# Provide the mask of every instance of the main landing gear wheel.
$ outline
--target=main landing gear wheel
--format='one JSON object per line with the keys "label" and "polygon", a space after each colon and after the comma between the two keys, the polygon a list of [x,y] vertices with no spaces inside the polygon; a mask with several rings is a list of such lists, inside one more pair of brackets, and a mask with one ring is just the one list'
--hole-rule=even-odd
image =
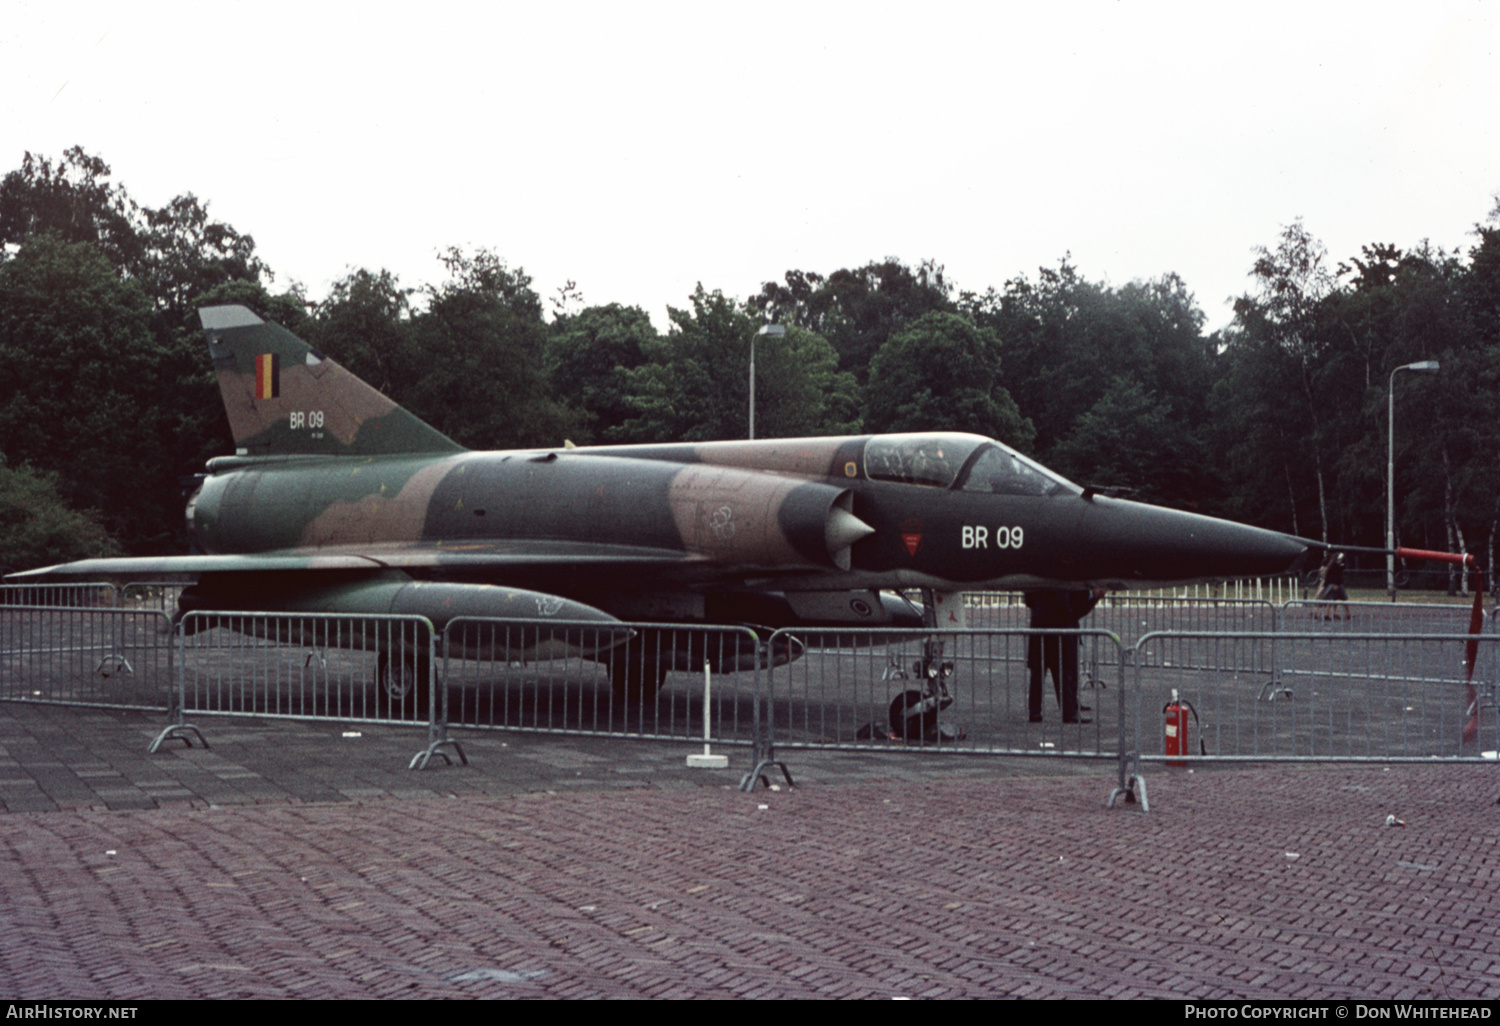
{"label": "main landing gear wheel", "polygon": [[429,716],[431,685],[429,660],[425,654],[412,650],[397,651],[383,650],[378,655],[376,677],[376,692],[377,713],[382,718],[412,721],[426,720]]}

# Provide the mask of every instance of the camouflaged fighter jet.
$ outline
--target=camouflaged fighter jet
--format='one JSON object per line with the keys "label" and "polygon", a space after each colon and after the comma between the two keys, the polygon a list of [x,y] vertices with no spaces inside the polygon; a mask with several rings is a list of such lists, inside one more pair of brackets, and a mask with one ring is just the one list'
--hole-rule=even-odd
{"label": "camouflaged fighter jet", "polygon": [[[180,610],[419,614],[440,630],[453,616],[844,628],[959,624],[961,590],[1113,587],[1282,574],[1304,557],[1306,544],[1265,530],[1112,498],[1077,486],[992,439],[952,433],[474,452],[458,445],[287,331],[238,305],[199,311],[237,450],[213,461],[186,509],[194,556],[90,560],[30,572],[13,579],[190,574],[197,580],[182,596]],[[611,670],[617,691],[650,696],[670,666],[623,660]],[[928,601],[918,608],[896,594],[898,589],[922,589]]]}

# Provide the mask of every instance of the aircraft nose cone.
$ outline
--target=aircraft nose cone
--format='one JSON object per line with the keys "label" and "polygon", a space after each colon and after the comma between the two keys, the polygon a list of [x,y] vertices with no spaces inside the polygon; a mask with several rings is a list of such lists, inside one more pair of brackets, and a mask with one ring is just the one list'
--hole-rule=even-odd
{"label": "aircraft nose cone", "polygon": [[1297,571],[1308,550],[1303,543],[1282,534],[1224,520],[1120,500],[1096,499],[1084,517],[1084,536],[1094,538],[1099,549],[1093,554],[1099,565],[1113,568],[1112,576],[1127,582],[1162,582],[1275,576]]}

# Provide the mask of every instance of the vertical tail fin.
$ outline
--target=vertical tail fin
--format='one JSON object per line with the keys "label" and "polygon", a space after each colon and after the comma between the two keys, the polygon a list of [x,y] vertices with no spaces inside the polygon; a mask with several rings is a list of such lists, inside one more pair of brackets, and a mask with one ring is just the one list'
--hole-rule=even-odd
{"label": "vertical tail fin", "polygon": [[199,314],[239,455],[372,455],[461,452],[460,446],[274,322],[265,321],[243,305],[201,308]]}

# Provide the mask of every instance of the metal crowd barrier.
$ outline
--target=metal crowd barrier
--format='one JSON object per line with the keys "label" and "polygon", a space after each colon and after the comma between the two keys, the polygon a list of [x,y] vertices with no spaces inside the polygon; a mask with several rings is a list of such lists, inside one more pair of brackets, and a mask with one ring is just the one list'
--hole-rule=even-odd
{"label": "metal crowd barrier", "polygon": [[[425,618],[196,612],[183,617],[175,642],[165,612],[89,604],[119,593],[86,584],[50,592],[63,606],[15,605],[44,586],[9,586],[0,602],[0,699],[166,710],[180,729],[191,712],[426,724],[429,757],[449,745],[448,727],[587,734],[754,746],[757,768],[783,751],[807,748],[1119,758],[1123,781],[1136,760],[1483,760],[1500,748],[1500,635],[1467,636],[1467,605],[1288,602],[1278,609],[1256,600],[1106,597],[1081,631],[1031,632],[1020,596],[981,594],[964,601],[971,630],[780,630],[763,642],[749,629],[655,624],[455,619],[437,639]],[[1044,684],[1044,723],[1028,722],[1028,638],[1037,633],[1077,637],[1080,648],[1080,699],[1092,723],[1062,725],[1050,678]],[[1180,724],[1174,753],[1164,747],[1168,706]],[[1472,680],[1463,660],[1470,644],[1479,649]],[[1009,626],[974,630],[976,621]]]}
{"label": "metal crowd barrier", "polygon": [[186,586],[179,582],[129,582],[121,587],[109,582],[22,584],[0,584],[0,605],[18,605],[59,608],[113,608],[152,609],[170,614],[175,612],[180,595]]}
{"label": "metal crowd barrier", "polygon": [[318,718],[432,725],[438,710],[431,701],[434,663],[433,628],[423,617],[325,614],[281,614],[225,612],[194,612],[184,615],[178,625],[179,708],[180,712],[267,717]]}
{"label": "metal crowd barrier", "polygon": [[972,629],[989,630],[1004,630],[1028,626],[1030,611],[1024,602],[1024,595],[1020,592],[966,592],[962,597],[965,626]]}
{"label": "metal crowd barrier", "polygon": [[[1269,600],[1240,598],[1186,598],[1163,595],[1108,594],[1101,599],[1081,626],[1115,634],[1129,648],[1144,634],[1166,630],[1201,631],[1259,631],[1276,629],[1277,609]],[[966,627],[989,630],[1009,630],[1029,628],[1030,611],[1021,592],[979,592],[964,594]]]}
{"label": "metal crowd barrier", "polygon": [[118,591],[111,582],[83,582],[60,584],[0,584],[0,606],[24,606],[62,608],[109,608],[119,606]]}
{"label": "metal crowd barrier", "polygon": [[117,604],[132,608],[148,608],[160,610],[172,615],[176,611],[180,596],[186,585],[174,582],[141,581],[127,583],[118,589]]}
{"label": "metal crowd barrier", "polygon": [[[1500,744],[1500,714],[1496,707],[1497,635],[1398,636],[1357,633],[1268,632],[1260,634],[1152,634],[1141,640],[1135,652],[1130,716],[1135,748],[1142,760],[1191,761],[1492,761]],[[1476,667],[1471,681],[1464,662],[1470,645],[1477,647]],[[1176,754],[1167,753],[1168,736],[1175,737]]]}
{"label": "metal crowd barrier", "polygon": [[101,607],[43,607],[0,604],[0,700],[155,710],[167,709],[173,680],[173,647],[169,617],[162,612]]}
{"label": "metal crowd barrier", "polygon": [[[557,732],[734,744],[752,744],[758,660],[763,647],[751,630],[660,624],[454,619],[435,640],[430,622],[419,617],[197,612],[184,615],[179,626],[179,685],[174,724],[156,744],[172,736],[190,744],[201,735],[186,719],[192,713],[333,719],[428,725],[428,746],[413,759],[414,768],[451,750],[466,762],[461,746],[448,735],[449,727]],[[715,677],[705,733],[703,696],[704,663]]]}
{"label": "metal crowd barrier", "polygon": [[1472,603],[1412,603],[1325,601],[1309,599],[1289,601],[1281,606],[1276,630],[1296,632],[1339,631],[1349,633],[1394,634],[1437,634],[1464,633],[1468,632]]}
{"label": "metal crowd barrier", "polygon": [[[1108,756],[1118,752],[1121,646],[1115,635],[1103,630],[947,630],[917,633],[909,630],[811,631],[796,629],[775,632],[770,641],[771,652],[802,651],[801,657],[769,668],[765,693],[765,737],[771,750],[810,748],[1010,754]],[[1071,638],[1079,647],[1080,702],[1090,723],[1063,724],[1050,673],[1043,684],[1043,723],[1029,722],[1028,642],[1033,634],[1055,637],[1065,646]]]}
{"label": "metal crowd barrier", "polygon": [[[1162,632],[1243,632],[1339,630],[1372,633],[1450,633],[1467,631],[1471,607],[1469,602],[1397,603],[1293,599],[1276,604],[1267,599],[1182,597],[1166,594],[1111,593],[1102,598],[1082,626],[1114,632],[1126,647],[1133,647],[1143,635]],[[988,630],[1019,629],[1029,627],[1029,612],[1021,592],[974,592],[965,594],[963,601],[967,627]]]}
{"label": "metal crowd barrier", "polygon": [[[764,646],[750,629],[641,623],[530,621],[460,618],[449,622],[443,636],[442,680],[446,724],[473,728],[601,735],[728,744],[751,744],[754,740],[754,710]],[[704,706],[705,673],[710,679],[708,708]]]}
{"label": "metal crowd barrier", "polygon": [[1107,595],[1100,601],[1086,622],[1088,626],[1111,631],[1117,635],[1126,648],[1134,647],[1140,638],[1150,633],[1164,631],[1221,631],[1244,632],[1275,630],[1277,621],[1276,607],[1266,600],[1235,598],[1216,599],[1202,598],[1160,598]]}

